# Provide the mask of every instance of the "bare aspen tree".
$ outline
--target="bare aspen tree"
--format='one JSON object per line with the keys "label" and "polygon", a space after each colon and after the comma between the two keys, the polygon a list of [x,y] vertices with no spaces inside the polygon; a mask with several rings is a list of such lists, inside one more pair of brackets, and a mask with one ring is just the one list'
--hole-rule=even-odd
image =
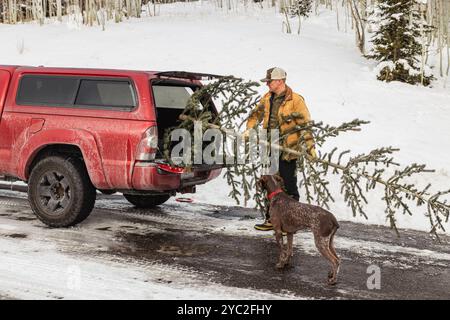
{"label": "bare aspen tree", "polygon": [[8,0],[8,19],[10,24],[16,24],[17,22],[17,5],[16,0]]}
{"label": "bare aspen tree", "polygon": [[336,10],[336,20],[337,30],[340,31],[339,13],[339,0],[336,0],[335,6]]}
{"label": "bare aspen tree", "polygon": [[131,0],[131,7],[130,16],[135,17],[137,16],[137,4],[136,0]]}
{"label": "bare aspen tree", "polygon": [[449,37],[450,29],[450,5],[449,1],[447,1],[443,3],[445,3],[444,10],[444,14],[443,18],[444,22],[444,34],[445,42],[447,57],[447,65],[446,74],[447,78],[449,76],[450,66],[450,41]]}
{"label": "bare aspen tree", "polygon": [[27,21],[31,21],[33,18],[32,0],[28,0],[27,3],[26,22]]}
{"label": "bare aspen tree", "polygon": [[422,22],[420,25],[421,43],[421,64],[420,69],[421,81],[420,81],[423,86],[424,84],[424,78],[425,62],[427,54],[427,49],[425,45],[425,38],[424,33],[423,22],[425,21],[424,12],[425,11],[421,10]]}
{"label": "bare aspen tree", "polygon": [[5,5],[3,1],[1,2],[0,3],[0,23],[5,23]]}
{"label": "bare aspen tree", "polygon": [[47,11],[44,11],[46,15],[46,12],[48,12],[48,17],[51,18],[54,16],[53,11],[53,4],[54,0],[44,0],[44,2],[47,2],[46,8],[47,6]]}
{"label": "bare aspen tree", "polygon": [[285,17],[285,21],[283,21],[282,27],[282,31],[284,31],[285,26],[286,28],[286,33],[290,34],[292,33],[289,19],[288,15],[288,11],[287,8],[284,8],[283,11]]}
{"label": "bare aspen tree", "polygon": [[14,21],[14,15],[13,0],[8,0],[8,2],[4,1],[4,5],[6,9],[6,17],[8,17],[4,20],[8,21],[8,23],[12,24],[16,23]]}
{"label": "bare aspen tree", "polygon": [[[150,1],[146,3],[148,15],[151,16],[152,16],[151,12]],[[152,4],[155,5],[155,2]]]}
{"label": "bare aspen tree", "polygon": [[285,0],[279,0],[279,11],[280,13],[284,13],[286,8],[286,4]]}
{"label": "bare aspen tree", "polygon": [[94,22],[93,15],[92,16],[93,6],[93,1],[95,0],[87,0],[87,4],[85,10],[86,12],[87,22],[89,26],[93,26]]}
{"label": "bare aspen tree", "polygon": [[[427,15],[427,23],[435,28],[433,31],[428,37],[428,46],[433,45],[437,50],[439,65],[439,72],[441,76],[448,76],[450,67],[450,52],[448,36],[450,31],[450,23],[449,19],[450,9],[450,5],[448,0],[428,0],[426,13]],[[446,57],[446,62],[444,61],[444,57]],[[446,69],[445,64],[447,64]]]}
{"label": "bare aspen tree", "polygon": [[37,20],[40,24],[41,25],[43,25],[44,21],[44,16],[43,5],[42,0],[33,0],[32,4],[33,12],[33,20]]}
{"label": "bare aspen tree", "polygon": [[108,0],[109,5],[108,8],[108,20],[115,20],[115,1],[117,0]]}
{"label": "bare aspen tree", "polygon": [[125,0],[126,8],[126,14],[127,20],[130,16],[131,6],[131,1],[129,0]]}
{"label": "bare aspen tree", "polygon": [[102,28],[102,30],[105,30],[105,26],[107,19],[107,4],[108,0],[96,0],[96,18],[98,22],[98,23]]}
{"label": "bare aspen tree", "polygon": [[89,5],[90,5],[89,9],[90,21],[90,26],[93,26],[95,22],[98,22],[97,19],[96,5],[95,0],[89,0]]}
{"label": "bare aspen tree", "polygon": [[298,27],[297,34],[300,34],[301,28],[301,17],[302,16],[298,15]]}
{"label": "bare aspen tree", "polygon": [[360,0],[348,0],[351,11],[352,16],[356,33],[355,33],[357,45],[360,51],[364,56],[365,53],[365,25],[361,12],[359,5],[361,4]]}
{"label": "bare aspen tree", "polygon": [[56,0],[56,13],[58,21],[62,22],[62,5],[61,0]]}
{"label": "bare aspen tree", "polygon": [[3,9],[4,11],[3,16],[4,22],[12,24],[11,23],[11,19],[10,15],[11,13],[10,4],[11,6],[10,1],[6,2],[2,2]]}
{"label": "bare aspen tree", "polygon": [[439,0],[435,0],[431,2],[430,1],[431,12],[433,24],[435,27],[433,34],[433,40],[432,42],[435,47],[436,45],[438,55],[439,65],[439,72],[441,77],[443,76],[443,72],[442,63],[443,62],[442,55],[442,27],[441,22],[442,24],[441,17],[441,1]]}
{"label": "bare aspen tree", "polygon": [[90,2],[92,0],[84,0],[83,6],[82,8],[83,20],[84,24],[89,25],[90,25],[90,14],[89,16]]}
{"label": "bare aspen tree", "polygon": [[143,5],[142,0],[136,0],[137,12],[137,13],[136,17],[139,18],[141,17],[142,5]]}
{"label": "bare aspen tree", "polygon": [[116,23],[122,22],[120,21],[122,20],[121,13],[121,1],[119,0],[114,0],[114,18]]}
{"label": "bare aspen tree", "polygon": [[86,8],[88,3],[88,0],[79,0],[81,1],[81,5],[80,7],[83,19],[83,24],[87,24],[87,14],[86,10],[83,10],[83,7]]}
{"label": "bare aspen tree", "polygon": [[349,4],[347,0],[342,0],[342,6],[344,7],[345,25],[345,30],[344,30],[347,34],[348,30],[348,27],[350,19],[349,8]]}
{"label": "bare aspen tree", "polygon": [[450,66],[450,59],[449,52],[450,52],[448,35],[450,30],[450,22],[448,18],[449,16],[450,6],[449,1],[441,0],[440,10],[439,14],[440,22],[439,27],[441,35],[441,42],[439,46],[440,55],[442,56],[442,60],[444,60],[444,52],[446,53],[447,59],[446,64],[448,65],[444,73],[444,62],[442,62],[442,77],[444,74],[448,77]]}

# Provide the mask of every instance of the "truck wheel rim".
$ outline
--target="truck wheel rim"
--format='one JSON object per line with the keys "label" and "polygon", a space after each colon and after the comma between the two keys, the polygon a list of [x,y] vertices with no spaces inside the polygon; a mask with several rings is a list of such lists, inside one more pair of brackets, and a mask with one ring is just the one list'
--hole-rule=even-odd
{"label": "truck wheel rim", "polygon": [[42,175],[38,185],[37,191],[38,197],[40,201],[41,206],[45,213],[51,215],[55,215],[59,214],[65,210],[68,206],[71,198],[71,191],[70,184],[68,180],[64,175],[57,171],[48,171]]}

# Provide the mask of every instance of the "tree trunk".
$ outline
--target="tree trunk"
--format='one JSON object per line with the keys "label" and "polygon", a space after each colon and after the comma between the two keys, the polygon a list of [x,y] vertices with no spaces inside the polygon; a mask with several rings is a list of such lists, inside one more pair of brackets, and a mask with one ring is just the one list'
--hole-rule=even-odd
{"label": "tree trunk", "polygon": [[361,54],[365,55],[365,27],[360,13],[358,7],[356,3],[357,0],[349,0],[350,2],[350,6],[356,32],[356,37],[357,45],[361,53]]}
{"label": "tree trunk", "polygon": [[56,13],[58,21],[62,22],[62,5],[61,0],[56,0]]}

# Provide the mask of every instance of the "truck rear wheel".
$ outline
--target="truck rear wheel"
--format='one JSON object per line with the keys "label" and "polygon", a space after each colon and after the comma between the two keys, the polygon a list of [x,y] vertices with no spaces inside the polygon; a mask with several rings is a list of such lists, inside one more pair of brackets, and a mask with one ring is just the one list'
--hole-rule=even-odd
{"label": "truck rear wheel", "polygon": [[87,218],[93,209],[96,197],[96,191],[90,180],[85,166],[83,162],[75,157],[49,156],[36,164],[31,173],[29,180],[28,198],[32,209],[38,218],[44,223],[51,227],[67,227],[75,225],[81,222]]}
{"label": "truck rear wheel", "polygon": [[139,208],[151,208],[158,205],[165,203],[170,197],[170,195],[169,194],[157,195],[138,195],[124,194],[124,197],[132,204]]}

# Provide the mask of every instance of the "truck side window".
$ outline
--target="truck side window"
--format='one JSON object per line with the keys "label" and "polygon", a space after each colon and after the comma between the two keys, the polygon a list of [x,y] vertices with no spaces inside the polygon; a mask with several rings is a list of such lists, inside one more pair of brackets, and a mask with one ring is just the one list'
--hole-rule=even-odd
{"label": "truck side window", "polygon": [[136,106],[136,100],[134,92],[130,82],[129,81],[109,80],[83,79],[81,82],[79,91],[74,105],[83,106],[94,106],[114,108],[126,108],[131,109]]}
{"label": "truck side window", "polygon": [[78,88],[79,79],[74,78],[45,76],[28,75],[21,78],[16,101],[20,105],[62,105],[60,106],[72,105]]}
{"label": "truck side window", "polygon": [[192,88],[185,86],[156,85],[153,85],[153,91],[155,102],[157,108],[172,109],[178,109],[185,110],[188,101],[193,93]]}

